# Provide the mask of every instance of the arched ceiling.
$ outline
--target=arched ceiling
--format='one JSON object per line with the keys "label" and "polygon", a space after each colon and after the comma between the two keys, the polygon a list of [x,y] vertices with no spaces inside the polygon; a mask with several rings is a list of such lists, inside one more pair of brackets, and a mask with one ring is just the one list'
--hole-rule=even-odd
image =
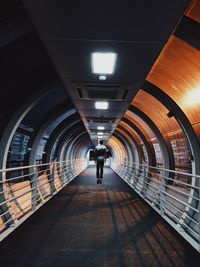
{"label": "arched ceiling", "polygon": [[[178,23],[184,14],[190,2],[186,0],[166,1],[130,1],[126,4],[125,2],[107,1],[102,1],[97,5],[92,4],[88,1],[75,2],[62,0],[58,1],[50,0],[25,0],[23,1],[32,20],[39,34],[64,85],[77,109],[94,144],[97,142],[97,126],[102,125],[105,127],[104,134],[104,140],[108,140],[122,117],[128,108],[133,98],[139,89]],[[115,73],[109,76],[106,81],[99,81],[98,75],[92,74],[90,62],[90,53],[96,51],[113,51],[117,53],[117,61]],[[109,110],[95,110],[94,103],[98,100],[107,100],[109,103]]]}
{"label": "arched ceiling", "polygon": [[[72,109],[77,110],[83,133],[86,129],[94,145],[97,141],[97,126],[104,126],[104,139],[106,143],[114,133],[114,140],[120,136],[128,141],[127,134],[131,135],[138,147],[144,147],[144,139],[150,143],[158,142],[156,132],[162,135],[166,143],[170,146],[170,135],[174,138],[183,137],[184,129],[188,124],[193,128],[187,131],[186,136],[197,136],[200,141],[199,103],[195,93],[200,83],[200,56],[199,35],[200,7],[199,0],[152,1],[142,0],[119,3],[115,1],[103,1],[98,6],[92,4],[88,1],[82,1],[78,4],[72,1],[38,0],[6,0],[4,9],[0,10],[0,53],[1,59],[0,64],[2,76],[0,80],[1,91],[0,122],[1,129],[4,129],[6,124],[20,106],[31,96],[48,84],[55,89],[55,94],[49,94],[48,101],[40,101],[36,107],[24,118],[24,124],[38,128],[54,110],[55,114],[52,119],[45,131],[51,126],[51,132],[55,133],[54,128],[65,120],[65,113]],[[113,51],[117,53],[117,61],[115,73],[107,77],[107,81],[100,81],[98,75],[93,75],[91,69],[90,54],[95,51]],[[109,110],[95,110],[94,105],[95,101],[104,100],[109,102]],[[182,110],[177,117],[174,113],[170,100]],[[182,115],[186,116],[187,121],[181,123]],[[193,129],[195,134],[191,133]]]}
{"label": "arched ceiling", "polygon": [[146,114],[154,121],[164,136],[165,135],[172,131],[179,129],[180,127],[174,117],[169,118],[167,115],[170,111],[155,98],[148,93],[142,90],[141,89],[133,100],[131,104],[136,107],[143,111]]}
{"label": "arched ceiling", "polygon": [[187,115],[192,124],[198,120],[200,104],[195,97],[195,93],[198,89],[200,85],[200,55],[199,51],[180,39],[172,36],[168,42],[165,48],[162,52],[147,78],[148,81],[160,88],[166,93],[172,97],[175,101]]}

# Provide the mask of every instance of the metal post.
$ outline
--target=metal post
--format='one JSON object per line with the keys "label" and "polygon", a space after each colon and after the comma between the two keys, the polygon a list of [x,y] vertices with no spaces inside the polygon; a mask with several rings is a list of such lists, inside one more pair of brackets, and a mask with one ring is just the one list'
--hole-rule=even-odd
{"label": "metal post", "polygon": [[66,167],[65,171],[66,181],[68,182],[70,180],[71,176],[71,164],[70,166],[69,161],[66,162]]}
{"label": "metal post", "polygon": [[136,176],[137,180],[136,189],[138,192],[139,193],[141,193],[142,188],[141,190],[140,185],[140,184],[142,169],[142,165],[139,165],[138,167],[137,178]]}
{"label": "metal post", "polygon": [[50,190],[51,196],[53,196],[55,191],[54,176],[55,164],[53,161],[52,165],[52,169],[50,165],[49,175],[50,185]]}
{"label": "metal post", "polygon": [[63,162],[60,162],[59,165],[59,178],[61,182],[61,183],[62,188],[64,184],[64,180],[63,167]]}
{"label": "metal post", "polygon": [[35,211],[36,210],[37,202],[37,185],[38,171],[36,165],[33,165],[35,166],[30,168],[30,173],[33,173],[31,177],[31,181],[32,193],[32,211]]}
{"label": "metal post", "polygon": [[124,162],[122,170],[122,174],[121,174],[124,180],[125,180],[126,176],[127,163],[125,162]]}
{"label": "metal post", "polygon": [[131,186],[134,186],[134,178],[135,180],[134,173],[134,167],[132,166],[130,166],[130,182]]}
{"label": "metal post", "polygon": [[[11,206],[7,203],[5,203],[6,199],[5,193],[1,193],[0,195],[0,214],[5,214],[2,216],[1,217],[3,221],[6,225],[8,228],[11,224],[15,223],[15,219],[12,218],[12,213],[10,207]],[[4,172],[0,172],[0,181],[4,181],[5,182],[6,173]],[[5,187],[4,183],[0,183],[0,191],[3,192],[5,191]],[[1,204],[1,203],[5,202],[3,203],[5,204]]]}
{"label": "metal post", "polygon": [[146,193],[147,189],[146,182],[146,174],[147,176],[146,166],[144,166],[143,177],[143,189],[142,187],[143,198],[146,199]]}
{"label": "metal post", "polygon": [[198,206],[198,235],[199,233],[198,239],[199,245],[198,243],[199,247],[199,253],[200,251],[200,178],[198,178],[198,197],[199,201]]}
{"label": "metal post", "polygon": [[63,184],[65,184],[67,179],[66,174],[66,162],[63,162],[62,167],[62,176]]}
{"label": "metal post", "polygon": [[72,161],[71,166],[71,180],[74,178],[75,174],[75,170],[74,161]]}
{"label": "metal post", "polygon": [[164,195],[165,189],[165,181],[163,177],[163,171],[161,171],[160,180],[160,210],[161,216],[164,216],[165,204],[165,193]]}
{"label": "metal post", "polygon": [[133,187],[134,188],[136,188],[137,182],[138,181],[137,176],[137,168],[135,165],[131,168],[133,169],[133,174],[134,178],[133,176],[133,183],[132,181]]}
{"label": "metal post", "polygon": [[132,176],[131,171],[131,167],[129,163],[128,162],[128,167],[127,180],[128,183],[131,184],[131,180]]}

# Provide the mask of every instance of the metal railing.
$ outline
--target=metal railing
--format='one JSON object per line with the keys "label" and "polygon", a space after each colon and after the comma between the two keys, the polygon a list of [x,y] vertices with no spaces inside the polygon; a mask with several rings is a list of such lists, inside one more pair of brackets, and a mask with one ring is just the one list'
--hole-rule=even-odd
{"label": "metal railing", "polygon": [[19,167],[0,170],[0,174],[1,178],[0,183],[0,241],[2,240],[18,226],[53,196],[63,188],[68,183],[87,167],[87,161],[84,159],[77,159],[75,160],[59,162],[54,162],[43,164],[38,164],[30,166]]}
{"label": "metal railing", "polygon": [[200,253],[200,206],[199,202],[200,196],[200,176],[187,173],[143,165],[132,162],[125,161],[117,165],[113,165],[113,170],[124,180],[155,210],[182,236]]}

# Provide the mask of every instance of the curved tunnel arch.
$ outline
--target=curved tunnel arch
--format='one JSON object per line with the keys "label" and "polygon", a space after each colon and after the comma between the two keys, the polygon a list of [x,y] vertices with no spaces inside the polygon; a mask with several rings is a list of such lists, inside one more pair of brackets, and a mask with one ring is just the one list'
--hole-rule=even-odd
{"label": "curved tunnel arch", "polygon": [[137,159],[136,162],[137,163],[141,164],[142,163],[142,159],[144,159],[144,154],[143,150],[134,137],[128,130],[121,125],[117,125],[119,126],[116,129],[116,131],[120,131],[119,130],[123,133],[122,134],[129,136],[127,137],[131,139],[131,142],[129,143],[133,143],[133,150],[135,154],[135,159]]}
{"label": "curved tunnel arch", "polygon": [[93,145],[87,137],[87,134],[84,134],[83,138],[82,138],[79,140],[78,141],[75,148],[74,154],[74,158],[75,158],[82,159],[80,158],[86,159],[87,157],[88,151],[93,148]]}
{"label": "curved tunnel arch", "polygon": [[164,168],[166,169],[170,169],[174,170],[174,158],[171,146],[171,144],[164,139],[161,132],[160,132],[158,128],[152,120],[143,112],[139,109],[131,105],[129,108],[129,110],[136,114],[144,120],[152,130],[159,141],[160,147],[162,151],[164,162]]}
{"label": "curved tunnel arch", "polygon": [[[134,161],[139,164],[144,162],[146,151],[148,158],[148,164],[152,166],[156,166],[156,156],[154,146],[145,124],[152,130],[159,143],[163,156],[163,165],[165,169],[177,170],[175,152],[172,147],[172,139],[168,136],[176,131],[182,130],[181,134],[174,135],[177,139],[186,138],[190,146],[192,162],[192,168],[191,172],[194,174],[200,174],[200,168],[199,123],[193,119],[198,117],[199,111],[198,107],[192,108],[184,105],[183,100],[185,92],[184,88],[185,84],[190,88],[198,81],[199,69],[199,48],[194,39],[190,38],[186,41],[183,37],[185,36],[178,27],[167,43],[159,58],[148,75],[145,83],[141,86],[131,104],[128,111],[137,115],[144,123],[139,124],[139,126],[127,117],[127,112],[117,126],[107,145],[113,153],[113,164],[119,165],[124,160]],[[34,131],[31,135],[33,142],[30,141],[30,165],[34,164],[37,152],[37,148],[41,141],[43,135],[48,128],[52,126],[43,152],[42,163],[53,161],[53,153],[55,148],[55,154],[59,160],[69,160],[77,158],[85,158],[89,149],[93,148],[93,144],[78,113],[75,109],[69,97],[61,83],[55,81],[50,84],[46,84],[46,78],[41,74],[43,63],[36,66],[38,67],[30,66],[25,79],[21,75],[16,88],[23,87],[33,81],[36,76],[44,79],[39,83],[39,78],[31,87],[35,86],[37,93],[27,98],[28,91],[24,97],[24,102],[9,122],[3,134],[0,144],[0,150],[5,152],[0,154],[0,158],[1,168],[5,168],[8,156],[8,151],[14,135],[16,133],[20,123],[31,121],[31,118],[38,117],[35,123]],[[62,97],[55,97],[58,91],[58,86],[61,89],[67,104],[65,108],[62,103]],[[184,65],[189,62],[189,76],[191,80],[185,75]],[[171,66],[175,74],[167,75],[170,67],[165,69],[163,74],[164,65]],[[174,55],[175,60],[168,57],[165,65],[165,53]],[[146,112],[146,109],[150,109],[154,102],[156,108],[155,113],[152,111]],[[171,61],[179,61],[179,68],[175,68]],[[199,208],[197,201],[193,201],[192,206]],[[53,101],[55,105],[50,105],[49,101],[54,94]],[[180,76],[183,82],[184,77],[186,81],[182,86],[179,80]],[[158,113],[158,117],[154,122],[155,114]],[[57,117],[60,117],[60,121],[56,124]],[[62,116],[66,112],[68,112],[67,117]],[[159,107],[162,107],[161,111],[159,115]],[[34,116],[40,112],[40,116]],[[131,127],[134,131],[128,131]],[[185,50],[187,55],[183,56]],[[174,79],[176,73],[178,78]],[[6,199],[1,197],[1,201]],[[46,101],[47,106],[43,105]],[[194,73],[191,71],[194,67]],[[193,61],[196,56],[197,60]],[[200,186],[197,182],[195,185]],[[187,19],[183,17],[183,21]],[[143,96],[147,96],[146,100]],[[172,118],[170,122],[170,115]],[[165,125],[167,129],[165,132]],[[52,72],[47,70],[48,73]]]}
{"label": "curved tunnel arch", "polygon": [[[70,134],[66,134],[66,132],[61,139],[58,145],[57,151],[57,155],[56,156],[58,161],[67,160],[67,155],[65,155],[65,152],[68,148],[69,150],[71,149],[70,146],[73,141],[76,137],[78,135],[84,131],[85,133],[84,129],[83,124],[82,126],[79,122],[79,125],[74,125],[73,129],[74,128],[73,132],[71,128],[69,129],[71,133]],[[70,157],[74,154],[72,153],[71,152]]]}
{"label": "curved tunnel arch", "polygon": [[74,138],[73,136],[73,140],[70,140],[66,146],[65,145],[63,153],[64,157],[63,160],[67,159],[71,159],[71,160],[75,158],[75,155],[76,147],[85,136],[87,136],[87,131],[85,131],[81,130],[79,134],[79,131]]}
{"label": "curved tunnel arch", "polygon": [[119,136],[121,136],[124,140],[124,141],[128,146],[129,152],[128,156],[129,154],[128,160],[131,161],[138,162],[138,152],[135,146],[135,145],[130,137],[131,136],[129,136],[121,129],[119,128],[121,127],[117,127],[115,130],[115,133],[119,134]]}
{"label": "curved tunnel arch", "polygon": [[127,159],[127,154],[125,149],[122,143],[114,136],[113,136],[109,139],[108,143],[108,146],[110,146],[112,150],[113,154],[113,158],[112,165],[114,168],[118,168],[116,167],[120,166],[121,162],[123,162],[124,159]]}
{"label": "curved tunnel arch", "polygon": [[[75,115],[69,118],[68,122],[67,124],[65,120],[59,126],[52,134],[52,138],[49,139],[49,143],[47,143],[46,152],[47,157],[46,157],[48,162],[53,159],[57,158],[58,152],[61,145],[65,143],[64,142],[65,136],[70,136],[71,131],[74,131],[74,129],[81,121],[77,113]],[[52,154],[53,148],[55,149],[54,154]]]}
{"label": "curved tunnel arch", "polygon": [[7,157],[9,148],[13,137],[19,125],[25,117],[38,102],[47,95],[51,93],[51,92],[55,90],[55,88],[52,84],[44,87],[43,90],[33,96],[22,106],[16,111],[14,116],[13,117],[9,122],[5,130],[1,139],[0,146],[4,154],[0,154],[0,160],[1,168],[6,168]]}
{"label": "curved tunnel arch", "polygon": [[131,150],[130,147],[130,145],[128,141],[125,136],[123,136],[120,132],[117,132],[113,133],[113,135],[114,136],[122,143],[124,147],[127,152],[127,159],[124,160],[128,161],[134,161],[133,156],[134,155]]}
{"label": "curved tunnel arch", "polygon": [[195,162],[194,170],[196,174],[200,174],[200,167],[198,163],[196,162],[200,162],[200,146],[196,135],[186,115],[185,114],[177,104],[166,94],[158,88],[148,82],[146,82],[143,86],[143,90],[152,95],[160,101],[164,106],[168,108],[168,110],[172,111],[172,116],[174,116],[177,122],[178,122],[185,133],[189,143],[194,156],[194,164]]}
{"label": "curved tunnel arch", "polygon": [[[52,116],[48,115],[44,117],[42,121],[40,122],[41,126],[37,128],[40,129],[34,135],[34,137],[32,141],[32,144],[28,146],[30,146],[32,148],[31,151],[29,158],[29,165],[34,165],[38,148],[46,129],[51,125],[52,121],[53,121],[62,114],[65,113],[61,110],[62,113],[61,114],[59,113],[57,114],[53,113]],[[67,114],[66,115],[67,117],[73,114],[74,112],[74,110],[71,105],[68,104]],[[65,112],[66,114],[66,109]]]}
{"label": "curved tunnel arch", "polygon": [[151,143],[152,142],[149,142],[141,131],[138,127],[134,125],[131,121],[126,118],[123,118],[122,121],[129,125],[132,129],[133,128],[140,137],[146,149],[147,155],[148,164],[151,166],[155,166],[156,165],[155,154],[154,149]]}

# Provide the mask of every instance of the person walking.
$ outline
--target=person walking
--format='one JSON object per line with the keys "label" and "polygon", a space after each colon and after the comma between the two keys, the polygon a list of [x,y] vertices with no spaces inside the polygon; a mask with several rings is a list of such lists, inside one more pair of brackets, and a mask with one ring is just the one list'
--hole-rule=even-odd
{"label": "person walking", "polygon": [[102,183],[103,175],[104,164],[106,160],[107,149],[105,145],[103,145],[103,140],[100,140],[99,144],[95,147],[95,152],[96,168],[96,172],[97,184]]}

